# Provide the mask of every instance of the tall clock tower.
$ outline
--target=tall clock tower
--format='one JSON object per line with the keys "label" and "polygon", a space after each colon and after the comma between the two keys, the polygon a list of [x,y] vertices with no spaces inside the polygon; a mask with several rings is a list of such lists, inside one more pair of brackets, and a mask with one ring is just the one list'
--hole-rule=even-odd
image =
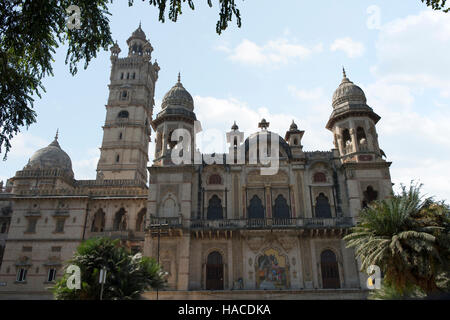
{"label": "tall clock tower", "polygon": [[111,60],[112,64],[109,89],[109,96],[106,108],[106,119],[103,128],[103,138],[100,158],[97,168],[97,179],[115,180],[120,179],[147,182],[147,174],[148,150],[150,138],[150,126],[154,103],[154,90],[160,68],[156,62],[151,63],[151,54],[153,49],[140,25],[127,41],[128,53],[127,57],[119,58],[120,49],[117,43],[111,48]]}

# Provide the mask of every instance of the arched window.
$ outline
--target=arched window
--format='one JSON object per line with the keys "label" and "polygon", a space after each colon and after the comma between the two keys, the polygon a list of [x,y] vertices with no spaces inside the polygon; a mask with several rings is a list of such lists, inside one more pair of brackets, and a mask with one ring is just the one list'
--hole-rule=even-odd
{"label": "arched window", "polygon": [[118,114],[118,118],[128,118],[129,116],[129,115],[128,111],[124,110],[120,111]]}
{"label": "arched window", "polygon": [[141,210],[140,210],[137,216],[136,225],[136,231],[140,232],[144,231],[145,217],[146,213],[146,209],[145,208]]}
{"label": "arched window", "polygon": [[223,219],[223,208],[221,203],[221,199],[216,195],[213,195],[209,201],[209,203],[207,211],[207,219],[210,220],[216,220]]}
{"label": "arched window", "polygon": [[343,146],[345,153],[349,153],[352,152],[351,139],[350,133],[348,129],[344,129],[342,133],[342,138]]}
{"label": "arched window", "polygon": [[316,183],[326,183],[327,179],[326,180],[326,175],[322,172],[316,172],[315,174],[314,172],[313,178],[313,182]]}
{"label": "arched window", "polygon": [[206,271],[206,290],[223,290],[223,282],[224,284],[223,278],[224,274],[223,273],[223,261],[222,256],[219,252],[215,251],[209,254],[207,258]]}
{"label": "arched window", "polygon": [[120,78],[122,80],[123,80],[124,74],[122,71]]}
{"label": "arched window", "polygon": [[372,202],[378,199],[378,192],[374,190],[372,186],[369,186],[365,189],[367,190],[363,192],[364,199],[362,205],[363,208],[365,208]]}
{"label": "arched window", "polygon": [[119,134],[119,140],[121,140],[123,135],[121,131]]}
{"label": "arched window", "polygon": [[263,219],[265,216],[265,211],[260,198],[256,195],[254,195],[250,201],[250,204],[248,208],[248,218],[251,219]]}
{"label": "arched window", "polygon": [[115,231],[124,231],[127,229],[126,214],[125,210],[126,209],[122,208],[115,214],[113,229]]}
{"label": "arched window", "polygon": [[95,213],[94,218],[92,223],[91,232],[103,232],[105,227],[105,214],[102,209],[100,209]]}
{"label": "arched window", "polygon": [[294,145],[298,145],[298,140],[296,137],[294,140]]}
{"label": "arched window", "polygon": [[177,211],[177,207],[176,202],[170,195],[164,202],[162,208],[162,216],[165,217],[176,217],[178,213]]}
{"label": "arched window", "polygon": [[220,175],[218,174],[212,174],[209,178],[209,184],[213,184],[218,185],[222,184],[222,180]]}
{"label": "arched window", "polygon": [[328,198],[322,193],[321,192],[317,198],[316,197],[315,216],[318,218],[330,218],[332,217],[331,213],[331,209]]}
{"label": "arched window", "polygon": [[339,269],[335,253],[330,250],[326,250],[321,253],[321,265],[322,281],[322,285],[324,289],[335,289],[340,288]]}
{"label": "arched window", "polygon": [[357,136],[357,140],[359,143],[362,139],[366,139],[366,135],[364,129],[362,127],[358,127],[356,132]]}
{"label": "arched window", "polygon": [[0,233],[6,233],[7,226],[7,222],[3,222],[1,226]]}
{"label": "arched window", "polygon": [[118,155],[116,155],[116,162],[118,163],[120,160],[120,156]]}
{"label": "arched window", "polygon": [[135,79],[135,72],[133,72],[132,79]]}
{"label": "arched window", "polygon": [[285,219],[290,218],[290,212],[289,207],[287,203],[287,201],[282,195],[278,195],[278,196],[275,200],[274,210],[273,217],[276,219]]}

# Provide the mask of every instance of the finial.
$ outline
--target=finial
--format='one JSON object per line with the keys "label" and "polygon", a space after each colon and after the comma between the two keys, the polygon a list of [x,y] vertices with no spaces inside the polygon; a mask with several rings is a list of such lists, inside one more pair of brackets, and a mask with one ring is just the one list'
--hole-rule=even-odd
{"label": "finial", "polygon": [[180,83],[181,79],[180,72],[178,74],[178,83]]}
{"label": "finial", "polygon": [[230,128],[235,131],[239,129],[239,128],[236,123],[236,121],[234,121],[234,123],[232,127]]}
{"label": "finial", "polygon": [[258,127],[262,129],[263,130],[267,130],[267,127],[268,129],[270,123],[266,121],[267,120],[263,118],[259,124],[258,123]]}
{"label": "finial", "polygon": [[346,76],[347,78],[345,69],[343,66],[343,77],[346,78]]}
{"label": "finial", "polygon": [[55,139],[56,141],[58,139],[59,127],[56,132]]}
{"label": "finial", "polygon": [[141,29],[141,21],[140,19],[139,25],[139,29]]}

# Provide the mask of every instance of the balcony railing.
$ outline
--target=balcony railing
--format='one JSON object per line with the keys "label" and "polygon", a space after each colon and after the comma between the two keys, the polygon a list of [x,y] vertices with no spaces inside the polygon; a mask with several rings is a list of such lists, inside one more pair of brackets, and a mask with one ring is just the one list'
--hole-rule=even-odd
{"label": "balcony railing", "polygon": [[249,219],[220,219],[216,220],[198,219],[184,219],[181,217],[151,217],[150,222],[151,225],[156,226],[163,225],[161,226],[172,228],[179,228],[199,230],[211,229],[215,230],[244,229],[298,228],[333,228],[340,227],[344,228],[353,226],[353,222],[351,217],[321,218],[271,218]]}

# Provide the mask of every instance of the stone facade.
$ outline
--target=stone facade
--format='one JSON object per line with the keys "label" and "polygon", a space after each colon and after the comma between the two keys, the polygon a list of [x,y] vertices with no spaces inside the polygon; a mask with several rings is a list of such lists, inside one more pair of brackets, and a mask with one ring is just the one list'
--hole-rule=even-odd
{"label": "stone facade", "polygon": [[[154,91],[160,66],[151,62],[152,48],[140,26],[128,40],[128,57],[119,58],[120,49],[116,43],[111,50],[112,71],[100,159],[95,180],[75,180],[70,159],[58,144],[58,137],[47,147],[37,151],[24,168],[8,181],[9,188],[2,188],[0,226],[5,222],[5,232],[0,234],[0,248],[5,248],[0,269],[0,298],[51,298],[48,288],[62,274],[64,264],[83,240],[96,236],[117,238],[134,252],[157,258],[167,274],[168,286],[160,298],[223,299],[262,299],[279,297],[287,299],[360,298],[364,296],[366,276],[360,272],[353,250],[347,249],[342,238],[355,223],[359,210],[373,200],[388,197],[392,191],[389,170],[390,162],[386,162],[379,147],[375,126],[380,118],[367,104],[364,93],[345,76],[333,97],[333,110],[326,127],[334,134],[335,150],[306,152],[301,143],[305,132],[292,121],[284,137],[269,131],[269,123],[263,119],[259,125],[260,129],[245,140],[236,123],[226,135],[231,148],[227,155],[199,154],[195,145],[195,133],[199,131],[192,98],[179,79],[164,97],[161,110],[153,119]],[[276,145],[278,166],[275,174],[263,175],[260,171],[267,166],[252,160],[252,147],[255,140],[258,154],[266,138],[271,147]],[[151,128],[155,133],[154,163],[146,169]],[[185,162],[181,164],[174,163],[173,154],[181,145]],[[189,133],[189,138],[178,139],[177,128]],[[143,298],[154,299],[155,292],[147,292]]]}

